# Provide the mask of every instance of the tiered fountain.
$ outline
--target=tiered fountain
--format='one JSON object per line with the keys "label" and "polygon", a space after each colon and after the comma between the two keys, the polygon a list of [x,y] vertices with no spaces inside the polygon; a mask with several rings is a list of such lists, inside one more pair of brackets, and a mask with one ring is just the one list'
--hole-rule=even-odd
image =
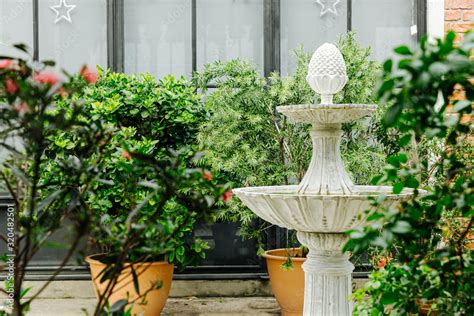
{"label": "tiered fountain", "polygon": [[264,220],[279,226],[297,231],[298,240],[310,250],[303,267],[305,274],[304,316],[327,315],[342,316],[351,314],[352,306],[349,296],[351,292],[351,276],[354,266],[349,260],[349,255],[341,252],[347,238],[344,232],[361,225],[369,214],[365,211],[371,208],[369,197],[383,193],[387,196],[384,203],[386,208],[395,205],[400,199],[408,197],[412,192],[405,191],[398,195],[391,194],[393,187],[354,185],[344,168],[340,154],[341,124],[354,121],[369,115],[376,110],[377,105],[351,104],[333,104],[333,95],[342,90],[347,82],[346,67],[342,55],[333,44],[324,44],[316,50],[310,61],[307,80],[313,90],[321,95],[322,104],[279,106],[277,110],[294,121],[312,124],[311,134],[313,145],[313,156],[308,170],[300,185],[286,186],[254,187],[235,189],[234,193],[255,213]]}

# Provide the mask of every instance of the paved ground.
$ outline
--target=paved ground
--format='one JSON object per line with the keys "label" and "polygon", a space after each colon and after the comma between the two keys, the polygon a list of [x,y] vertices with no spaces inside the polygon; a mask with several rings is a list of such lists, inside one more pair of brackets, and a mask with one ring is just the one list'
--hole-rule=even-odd
{"label": "paved ground", "polygon": [[[279,315],[279,309],[276,301],[272,298],[265,297],[237,298],[233,297],[219,298],[201,298],[192,297],[188,298],[169,298],[163,314],[168,316],[189,315],[197,316],[204,315],[224,315],[228,316],[247,315],[263,316],[266,315]],[[32,306],[32,311],[26,315],[30,316],[83,316],[92,310],[96,301],[95,299],[40,299],[34,302]]]}
{"label": "paved ground", "polygon": [[[268,281],[263,280],[243,280],[189,281],[173,280],[171,295],[164,310],[163,315],[240,315],[279,315],[279,308],[272,294]],[[34,301],[28,316],[81,316],[90,315],[97,303],[91,281],[57,281],[51,283],[38,299]],[[26,282],[25,287],[31,287],[32,294],[44,283],[40,281]]]}
{"label": "paved ground", "polygon": [[[163,314],[171,316],[178,315],[224,315],[228,316],[247,315],[257,316],[270,315],[279,315],[279,308],[272,294],[269,282],[264,280],[226,280],[204,281],[188,281],[174,280],[171,289],[171,296],[168,301]],[[90,315],[96,304],[96,300],[91,281],[57,281],[50,284],[37,300],[33,302],[31,310],[27,315],[32,316],[81,316]],[[26,282],[25,287],[31,287],[33,293],[44,284],[40,281]],[[364,284],[365,280],[361,279],[355,279],[353,285],[354,289],[358,288]]]}

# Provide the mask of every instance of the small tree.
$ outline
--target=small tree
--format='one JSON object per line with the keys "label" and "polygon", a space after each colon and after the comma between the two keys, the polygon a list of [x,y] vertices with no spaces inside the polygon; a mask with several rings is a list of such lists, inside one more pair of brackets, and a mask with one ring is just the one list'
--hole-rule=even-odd
{"label": "small tree", "polygon": [[[95,167],[110,136],[109,131],[99,122],[84,124],[79,117],[82,110],[82,100],[75,97],[89,84],[82,75],[69,76],[62,82],[49,68],[55,64],[50,61],[39,63],[31,63],[26,60],[1,56],[0,61],[0,145],[6,161],[1,165],[0,176],[13,201],[7,213],[7,232],[0,234],[0,241],[6,244],[7,253],[2,258],[7,275],[5,285],[1,290],[7,297],[7,310],[14,315],[24,315],[28,310],[31,303],[63,269],[79,246],[79,241],[89,230],[90,214],[84,198],[98,173]],[[73,227],[66,253],[56,272],[34,293],[28,299],[24,298],[29,289],[23,287],[27,267],[40,249],[48,246],[49,237],[65,224]],[[75,155],[62,155],[48,150],[55,145],[60,145],[60,135],[67,132],[79,137]],[[53,161],[59,176],[57,181],[45,183],[42,175],[46,167]],[[57,105],[64,97],[73,100],[67,109],[59,109]],[[22,45],[15,46],[27,54],[26,48]],[[4,310],[0,314],[7,314]]]}

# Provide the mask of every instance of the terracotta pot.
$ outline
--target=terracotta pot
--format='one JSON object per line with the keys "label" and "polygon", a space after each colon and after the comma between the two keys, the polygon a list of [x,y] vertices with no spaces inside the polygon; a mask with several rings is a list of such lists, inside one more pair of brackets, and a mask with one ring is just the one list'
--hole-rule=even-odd
{"label": "terracotta pot", "polygon": [[297,248],[293,249],[278,249],[266,251],[263,256],[266,260],[269,275],[272,289],[276,299],[281,309],[282,316],[291,316],[302,315],[304,304],[304,272],[301,265],[305,262],[306,258],[292,256],[293,264],[293,270],[283,270],[281,266],[285,262],[287,261],[288,253],[293,254],[301,254],[301,250]]}
{"label": "terracotta pot", "polygon": [[[139,288],[142,295],[153,287],[158,282],[162,282],[162,286],[158,289],[149,291],[146,296],[145,304],[142,299],[138,299],[134,304],[132,310],[132,315],[151,316],[155,316],[160,315],[166,303],[169,293],[173,277],[174,265],[164,262],[153,262],[147,263],[132,264],[138,277]],[[122,272],[109,300],[110,306],[119,300],[128,298],[130,302],[135,300],[138,296],[135,290],[130,266],[127,267]],[[98,255],[86,257],[86,260],[89,264],[93,283],[97,297],[107,288],[108,281],[100,283],[101,273],[106,265],[97,260]]]}

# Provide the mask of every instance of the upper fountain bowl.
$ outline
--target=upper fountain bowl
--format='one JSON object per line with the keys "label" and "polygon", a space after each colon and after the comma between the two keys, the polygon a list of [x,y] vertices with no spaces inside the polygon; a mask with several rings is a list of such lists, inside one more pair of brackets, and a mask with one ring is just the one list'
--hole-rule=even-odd
{"label": "upper fountain bowl", "polygon": [[296,105],[278,106],[277,111],[297,122],[313,124],[337,124],[353,122],[371,114],[376,111],[378,105],[372,104],[306,104],[302,105]]}
{"label": "upper fountain bowl", "polygon": [[355,186],[356,191],[348,195],[318,195],[298,193],[298,186],[270,186],[266,187],[253,187],[234,189],[233,191],[242,201],[247,206],[256,214],[263,219],[271,223],[284,228],[305,232],[334,233],[341,233],[362,225],[373,210],[369,197],[377,197],[382,194],[386,195],[386,199],[381,203],[383,208],[396,207],[402,200],[411,198],[413,194],[413,189],[406,189],[399,194],[392,194],[392,187],[386,186]]}

